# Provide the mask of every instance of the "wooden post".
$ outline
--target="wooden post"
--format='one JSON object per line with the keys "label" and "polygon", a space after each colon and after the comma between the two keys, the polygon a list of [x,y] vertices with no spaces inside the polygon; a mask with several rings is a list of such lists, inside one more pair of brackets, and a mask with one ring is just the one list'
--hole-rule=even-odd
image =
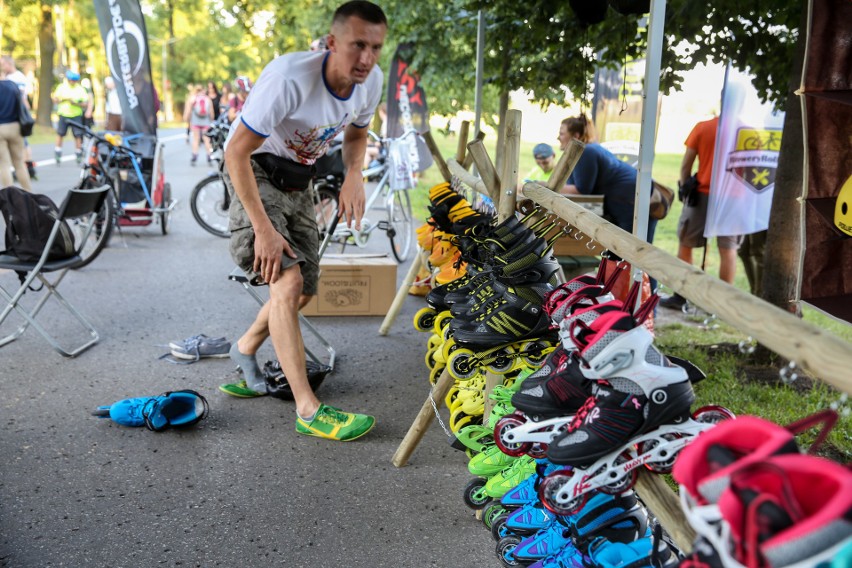
{"label": "wooden post", "polygon": [[572,139],[568,149],[562,154],[546,184],[548,188],[558,193],[567,182],[585,148],[585,144],[576,139]]}
{"label": "wooden post", "polygon": [[433,157],[435,163],[441,173],[442,177],[445,181],[450,181],[451,175],[448,169],[445,161],[433,137],[432,136],[430,131],[426,131],[422,136]]}
{"label": "wooden post", "polygon": [[420,411],[399,446],[392,459],[393,466],[400,467],[407,465],[409,458],[421,440],[435,416],[432,404],[433,399],[437,408],[441,406],[454,381],[448,370],[444,369],[438,380],[431,390],[430,398],[425,401]]}
{"label": "wooden post", "polygon": [[470,125],[469,121],[462,121],[459,132],[459,136],[456,157],[456,162],[463,163],[465,159],[466,147],[468,142],[469,130]]}
{"label": "wooden post", "polygon": [[679,499],[662,478],[640,467],[639,474],[635,488],[643,501],[648,507],[680,550],[684,551],[691,550],[696,535],[682,513]]}
{"label": "wooden post", "polygon": [[[515,214],[518,174],[520,155],[520,141],[522,114],[519,110],[508,110],[504,118],[506,126],[504,141],[504,147],[502,164],[503,168],[500,174],[500,182],[498,186],[499,199],[496,203],[498,214],[498,222],[502,222]],[[484,394],[484,420],[487,421],[494,403],[490,396],[495,386],[502,383],[504,377],[488,371],[486,375],[486,382]]]}
{"label": "wooden post", "polygon": [[[469,150],[470,146],[468,144],[468,151],[463,162],[462,161],[462,166],[465,170],[469,170],[473,162],[473,156]],[[475,138],[474,142],[481,142],[484,140],[485,134],[484,132],[480,131]]]}
{"label": "wooden post", "polygon": [[419,249],[405,278],[400,286],[392,303],[379,329],[379,335],[386,336],[390,328],[398,315],[407,296],[410,287],[414,281],[418,272],[425,262],[423,257],[425,253]]}
{"label": "wooden post", "polygon": [[468,145],[468,150],[483,182],[488,189],[490,198],[496,202],[499,198],[498,193],[500,185],[500,180],[492,162],[481,140],[476,140]]}

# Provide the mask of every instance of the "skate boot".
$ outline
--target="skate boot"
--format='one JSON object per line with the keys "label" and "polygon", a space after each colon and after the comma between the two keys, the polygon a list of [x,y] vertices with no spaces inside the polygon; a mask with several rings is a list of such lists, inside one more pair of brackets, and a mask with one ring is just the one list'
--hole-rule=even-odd
{"label": "skate boot", "polygon": [[35,163],[32,161],[28,161],[27,160],[26,165],[30,178],[34,181],[38,181],[37,173],[35,167]]}
{"label": "skate boot", "polygon": [[553,463],[575,467],[573,475],[556,472],[542,483],[543,501],[558,514],[567,514],[581,506],[588,491],[602,489],[614,493],[632,488],[639,465],[643,465],[655,473],[669,473],[677,455],[697,434],[713,426],[710,421],[733,416],[716,408],[690,416],[690,407],[695,397],[685,370],[669,363],[664,356],[651,345],[652,337],[645,327],[637,324],[631,315],[624,312],[610,312],[599,317],[589,326],[575,321],[583,329],[571,331],[578,344],[582,373],[588,378],[596,380],[592,396],[578,412],[573,422],[550,443],[547,454]]}
{"label": "skate boot", "polygon": [[82,164],[83,156],[83,151],[80,149],[76,150],[75,151],[75,161],[77,165],[78,165]]}
{"label": "skate boot", "polygon": [[98,407],[92,414],[99,417],[108,417],[118,424],[131,427],[145,426],[150,430],[159,432],[171,427],[185,427],[193,425],[207,417],[209,410],[208,403],[204,397],[191,389],[164,393],[160,396],[125,399],[110,405]]}
{"label": "skate boot", "polygon": [[774,456],[764,461],[745,465],[731,474],[728,488],[719,496],[718,509],[720,518],[719,531],[701,535],[721,560],[721,565],[738,567],[751,566],[779,568],[825,566],[852,542],[852,476],[847,468],[829,460],[808,455],[788,454]]}
{"label": "skate boot", "polygon": [[56,149],[54,153],[56,165],[59,166],[62,158],[62,152],[60,149]]}
{"label": "skate boot", "polygon": [[567,547],[572,547],[569,521],[562,517],[557,517],[547,527],[540,530],[533,535],[525,538],[515,535],[504,537],[498,541],[496,552],[502,565],[508,567],[527,566],[546,557],[557,554]]}
{"label": "skate boot", "polygon": [[589,547],[589,561],[587,565],[592,568],[620,568],[624,567],[641,568],[675,568],[678,564],[678,558],[663,540],[655,536],[654,538],[646,537],[629,543],[613,542],[603,538],[596,539]]}

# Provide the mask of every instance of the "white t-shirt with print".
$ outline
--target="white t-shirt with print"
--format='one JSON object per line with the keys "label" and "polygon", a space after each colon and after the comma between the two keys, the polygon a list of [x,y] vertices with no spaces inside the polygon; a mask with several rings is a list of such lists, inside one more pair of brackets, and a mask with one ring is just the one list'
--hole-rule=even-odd
{"label": "white t-shirt with print", "polygon": [[[325,77],[325,69],[329,52],[295,52],[278,57],[265,67],[246,99],[239,120],[244,126],[267,139],[255,153],[271,153],[309,166],[325,153],[330,142],[350,124],[360,128],[368,126],[382,95],[383,74],[378,65],[374,67],[363,84],[355,84],[347,98],[340,98],[329,89]],[[230,134],[234,132],[238,121],[234,121]]]}

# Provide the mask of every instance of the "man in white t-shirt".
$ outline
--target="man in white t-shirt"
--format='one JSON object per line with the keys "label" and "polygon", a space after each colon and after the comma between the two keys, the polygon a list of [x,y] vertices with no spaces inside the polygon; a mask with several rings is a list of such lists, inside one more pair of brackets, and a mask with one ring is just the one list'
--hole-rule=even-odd
{"label": "man in white t-shirt", "polygon": [[[29,109],[31,109],[28,97],[30,93],[30,82],[24,73],[17,68],[14,58],[9,55],[4,55],[0,57],[0,71],[6,75],[6,79],[16,84],[21,93],[22,99],[22,103]],[[24,138],[24,156],[29,175],[32,180],[37,180],[35,166],[32,157],[32,150],[28,142],[27,138]]]}
{"label": "man in white t-shirt", "polygon": [[339,197],[340,215],[347,223],[359,230],[366,203],[361,169],[367,144],[367,127],[381,98],[383,74],[376,64],[387,33],[387,19],[379,6],[364,0],[354,0],[341,5],[335,12],[327,41],[328,51],[290,53],[277,58],[267,65],[250,91],[238,119],[232,125],[226,145],[222,175],[234,198],[230,208],[231,255],[254,284],[269,284],[270,297],[247,332],[232,346],[230,355],[243,372],[244,382],[219,386],[222,391],[233,396],[250,397],[275,394],[258,367],[255,353],[269,336],[296,403],[296,432],[336,440],[351,440],[366,434],[376,423],[372,416],[350,413],[320,403],[307,380],[304,346],[298,322],[298,312],[318,290],[318,234],[310,188],[314,161],[324,154],[333,137],[342,132],[344,136],[343,156],[347,172]]}

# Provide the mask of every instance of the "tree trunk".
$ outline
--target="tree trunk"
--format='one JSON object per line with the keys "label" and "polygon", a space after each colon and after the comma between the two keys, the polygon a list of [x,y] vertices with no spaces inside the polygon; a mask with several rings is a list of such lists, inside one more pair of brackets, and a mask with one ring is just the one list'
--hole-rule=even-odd
{"label": "tree trunk", "polygon": [[53,61],[56,49],[54,26],[53,22],[52,5],[43,3],[40,5],[41,11],[41,19],[39,27],[39,48],[40,52],[39,73],[39,92],[37,104],[37,124],[50,127],[51,123],[52,102],[51,98],[54,80],[53,73]]}
{"label": "tree trunk", "polygon": [[801,103],[795,92],[800,87],[807,33],[806,12],[804,8],[800,20],[798,44],[789,77],[783,132],[764,256],[764,270],[762,282],[762,298],[772,304],[797,315],[802,315],[798,301],[799,273],[801,269],[803,214],[801,200],[803,193],[803,139]]}

